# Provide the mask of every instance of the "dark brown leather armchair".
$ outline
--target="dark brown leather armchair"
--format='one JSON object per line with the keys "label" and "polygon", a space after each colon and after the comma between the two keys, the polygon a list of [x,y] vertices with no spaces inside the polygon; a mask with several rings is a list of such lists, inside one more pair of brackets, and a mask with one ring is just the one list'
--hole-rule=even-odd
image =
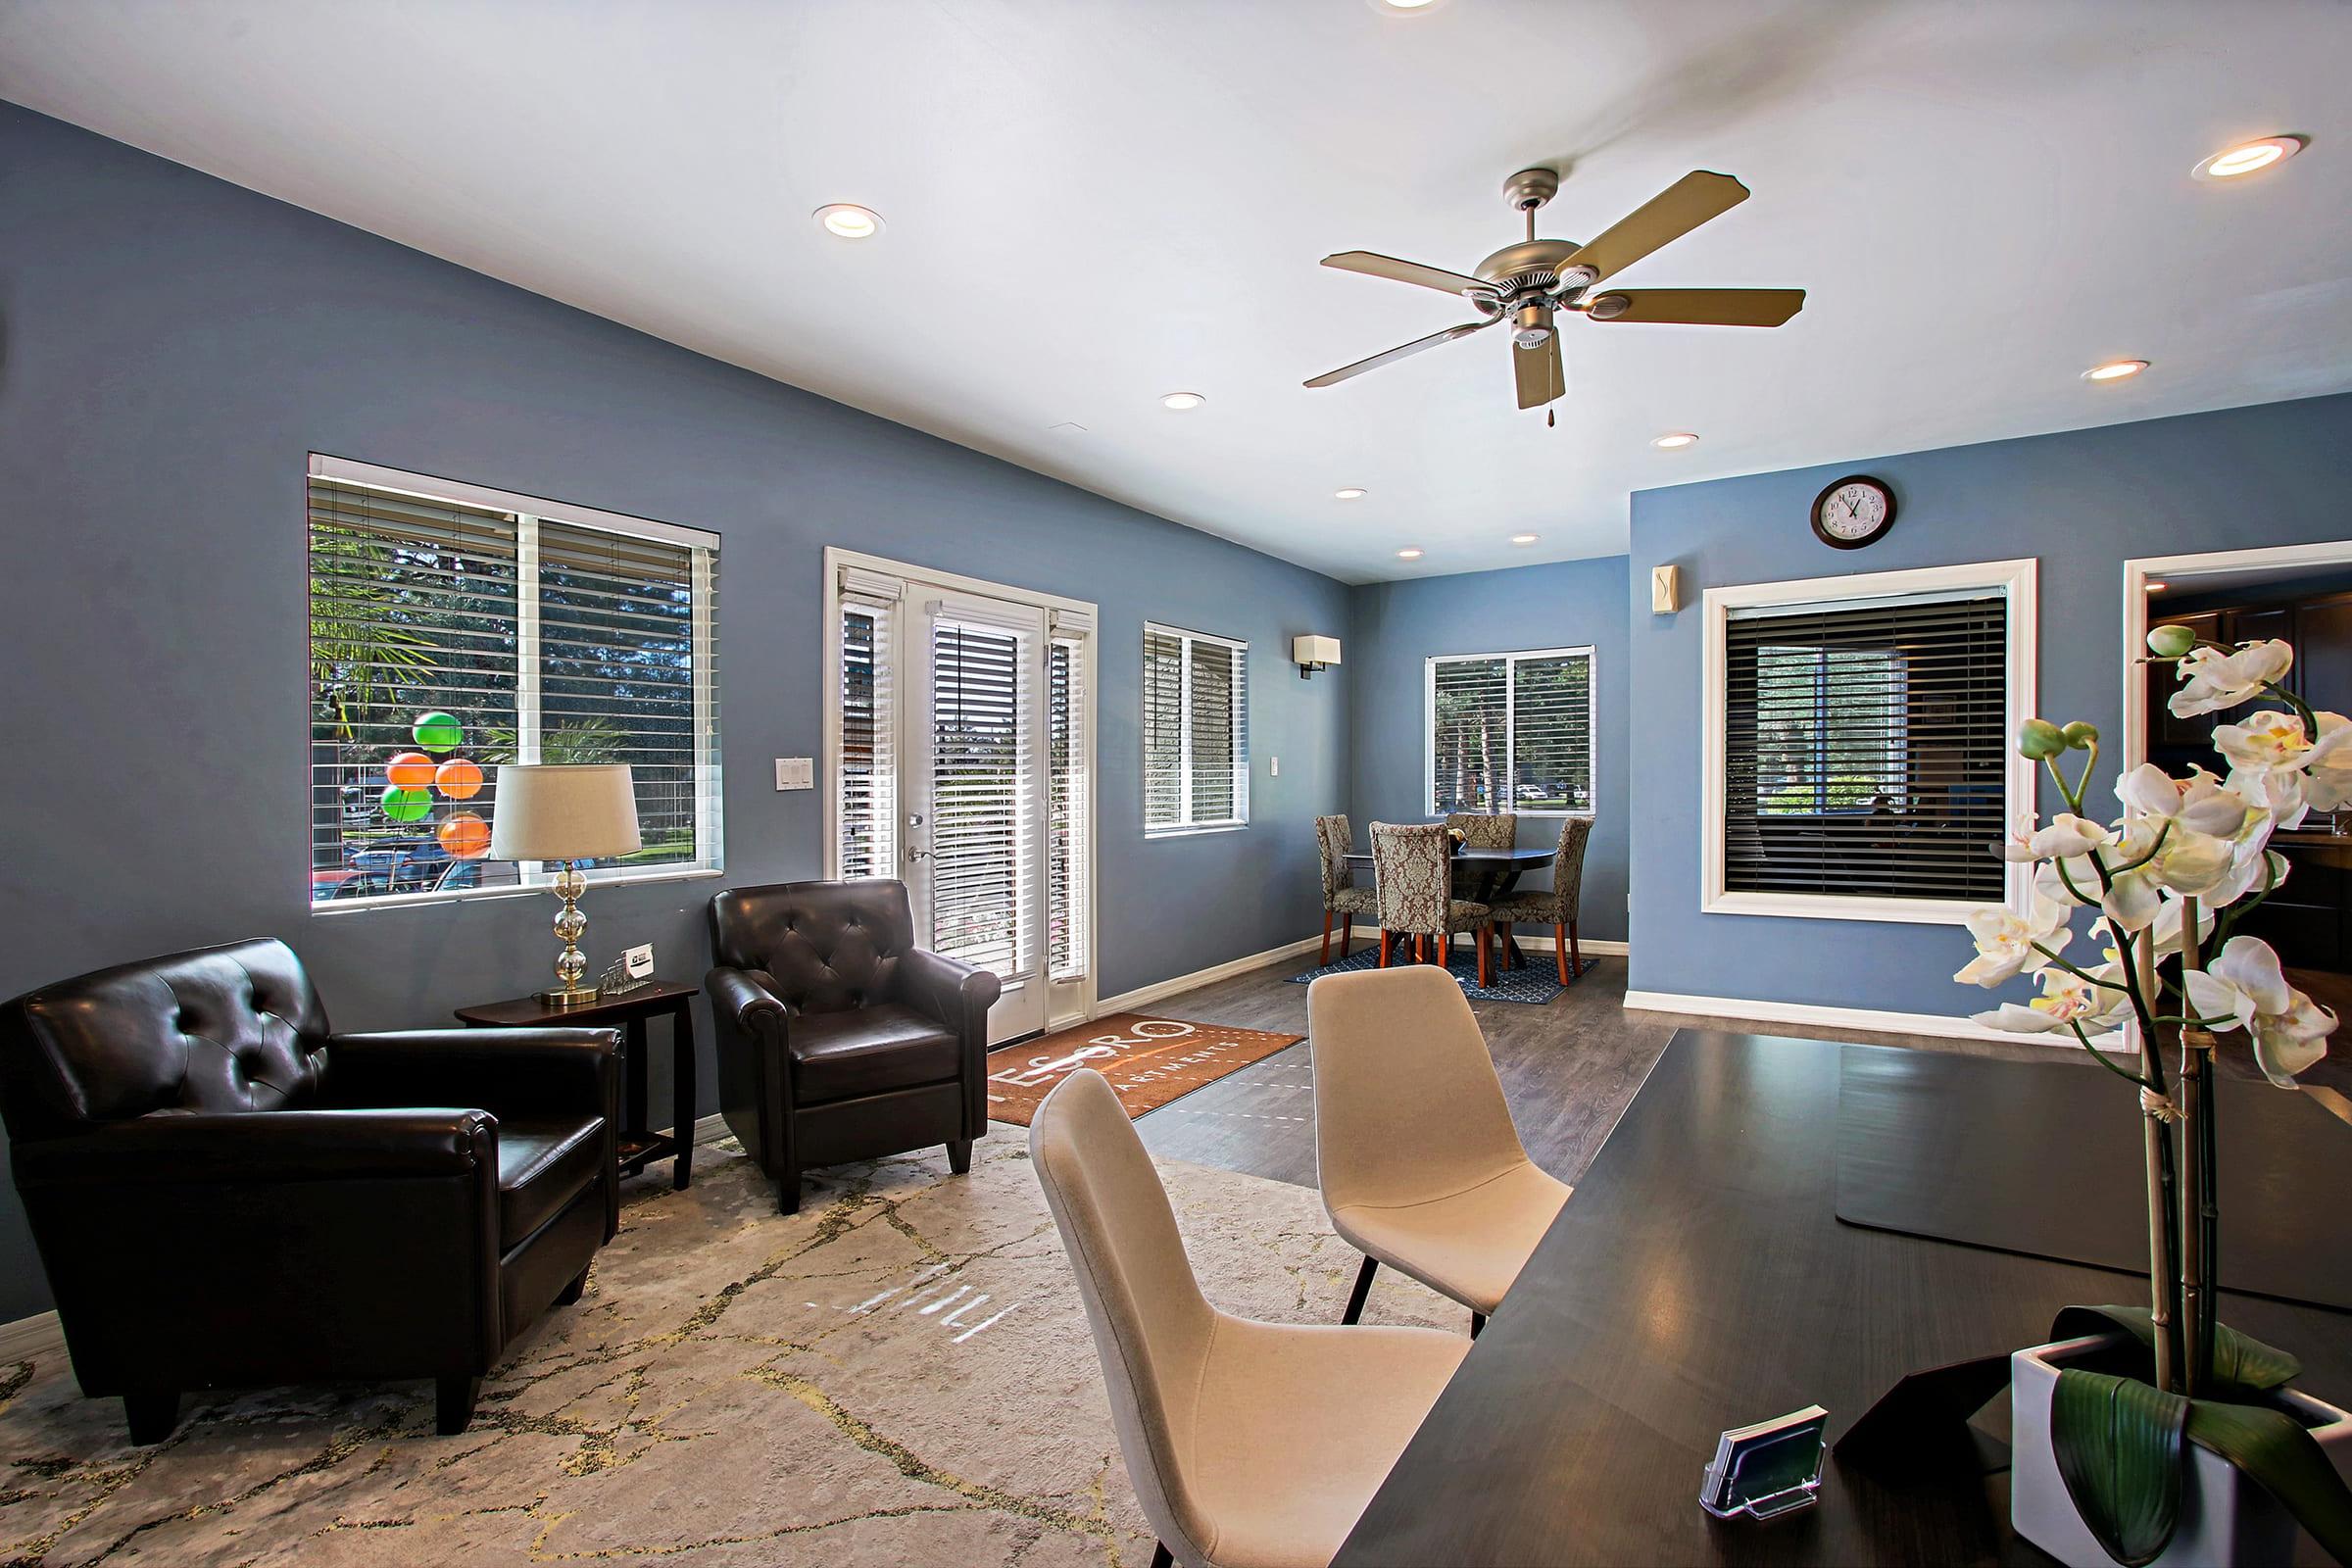
{"label": "dark brown leather armchair", "polygon": [[282,942],[254,940],[120,965],[30,992],[0,1008],[0,1097],[15,1171],[82,1392],[123,1397],[134,1443],[158,1443],[173,1429],[183,1391],[313,1381],[433,1378],[441,1433],[465,1429],[485,1371],[549,1302],[577,1300],[595,1250],[616,1231],[617,1036],[606,1029],[456,1030],[336,1036],[297,957]]}
{"label": "dark brown leather armchair", "polygon": [[721,1111],[741,1143],[778,1184],[780,1211],[797,1212],[803,1170],[946,1144],[954,1172],[968,1171],[971,1142],[986,1132],[987,1013],[1002,992],[998,977],[914,946],[906,886],[896,879],[799,882],[732,890],[712,898],[710,914],[713,965],[705,982],[715,1025]]}

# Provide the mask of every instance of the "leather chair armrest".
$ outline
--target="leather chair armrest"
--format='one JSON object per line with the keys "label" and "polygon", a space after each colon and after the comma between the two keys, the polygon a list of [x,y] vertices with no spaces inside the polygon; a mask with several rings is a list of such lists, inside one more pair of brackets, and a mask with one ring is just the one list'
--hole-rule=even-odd
{"label": "leather chair armrest", "polygon": [[24,1190],[144,1183],[202,1182],[325,1182],[382,1177],[456,1176],[497,1168],[497,1121],[483,1110],[463,1108],[406,1108],[390,1110],[291,1110],[186,1115],[159,1114],[106,1124],[73,1136],[17,1143],[11,1150],[17,1182]]}
{"label": "leather chair armrest", "polygon": [[1002,982],[995,973],[975,968],[929,950],[912,949],[900,956],[897,970],[899,999],[963,1039],[968,1047],[974,1039],[985,1045],[987,1012],[1002,994]]}
{"label": "leather chair armrest", "polygon": [[475,1105],[496,1115],[564,1114],[618,1116],[619,1034],[611,1028],[542,1027],[538,1028],[425,1030],[331,1035],[327,1043],[326,1102],[340,1107],[390,1107],[440,1104]]}
{"label": "leather chair armrest", "polygon": [[715,1017],[722,1025],[730,1024],[749,1035],[771,1029],[782,1032],[789,1018],[784,1003],[747,971],[722,965],[709,970],[704,985]]}

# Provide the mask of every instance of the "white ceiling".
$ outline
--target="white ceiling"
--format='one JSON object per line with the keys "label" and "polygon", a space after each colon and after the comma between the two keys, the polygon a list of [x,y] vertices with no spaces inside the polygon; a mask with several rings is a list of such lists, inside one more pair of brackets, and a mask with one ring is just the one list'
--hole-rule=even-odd
{"label": "white ceiling", "polygon": [[[0,0],[0,95],[739,365],[1354,581],[1619,552],[1634,488],[2352,389],[2352,8],[2331,0],[2031,0],[1847,4],[1819,0],[1446,0],[1418,16],[1340,0]],[[1361,247],[1461,270],[1518,235],[1500,181],[1539,162],[1570,171],[1540,231],[1584,240],[1694,167],[1738,174],[1753,199],[1622,274],[1625,285],[1805,285],[1807,309],[1780,331],[1566,322],[1571,390],[1556,429],[1513,407],[1504,334],[1494,331],[1317,392],[1302,378],[1470,317],[1443,294],[1316,267],[1324,253]],[[2235,185],[2190,181],[2189,166],[2234,139],[2291,129],[2315,138],[2300,160]],[[878,209],[886,232],[856,244],[822,233],[809,213],[836,200]],[[2078,371],[2119,355],[2155,362],[2138,380],[2093,387]],[[1663,454],[1648,439],[1671,428],[1700,431],[1698,447]],[[1207,407],[1172,415],[1159,395],[1199,390]]]}

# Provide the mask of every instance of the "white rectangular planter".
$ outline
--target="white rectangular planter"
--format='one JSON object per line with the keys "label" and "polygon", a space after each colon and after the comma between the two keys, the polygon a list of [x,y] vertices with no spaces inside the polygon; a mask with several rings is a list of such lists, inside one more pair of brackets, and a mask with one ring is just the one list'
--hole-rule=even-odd
{"label": "white rectangular planter", "polygon": [[[2116,1344],[2115,1336],[2094,1336],[2021,1349],[2012,1355],[2012,1525],[2018,1534],[2073,1568],[2112,1568],[2113,1561],[2079,1516],[2058,1468],[2050,1439],[2050,1408],[2058,1371]],[[2191,1444],[2177,1534],[2150,1568],[2249,1568],[2304,1561],[2294,1555],[2298,1530],[2292,1518],[2264,1489],[2207,1450]],[[2277,1396],[2279,1405],[2303,1420],[2340,1473],[2352,1478],[2352,1414],[2288,1389]],[[2309,1560],[2326,1563],[2324,1553]]]}

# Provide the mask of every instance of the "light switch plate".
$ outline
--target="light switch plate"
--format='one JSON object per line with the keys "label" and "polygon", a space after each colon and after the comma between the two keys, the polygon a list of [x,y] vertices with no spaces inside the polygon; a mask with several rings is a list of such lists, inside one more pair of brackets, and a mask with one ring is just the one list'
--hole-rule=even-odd
{"label": "light switch plate", "polygon": [[654,966],[654,948],[650,943],[627,949],[621,956],[628,976],[634,979],[651,978]]}
{"label": "light switch plate", "polygon": [[809,789],[813,787],[812,758],[775,758],[775,788],[779,791]]}
{"label": "light switch plate", "polygon": [[1270,777],[1280,777],[1280,767],[1279,757],[1270,757]]}

